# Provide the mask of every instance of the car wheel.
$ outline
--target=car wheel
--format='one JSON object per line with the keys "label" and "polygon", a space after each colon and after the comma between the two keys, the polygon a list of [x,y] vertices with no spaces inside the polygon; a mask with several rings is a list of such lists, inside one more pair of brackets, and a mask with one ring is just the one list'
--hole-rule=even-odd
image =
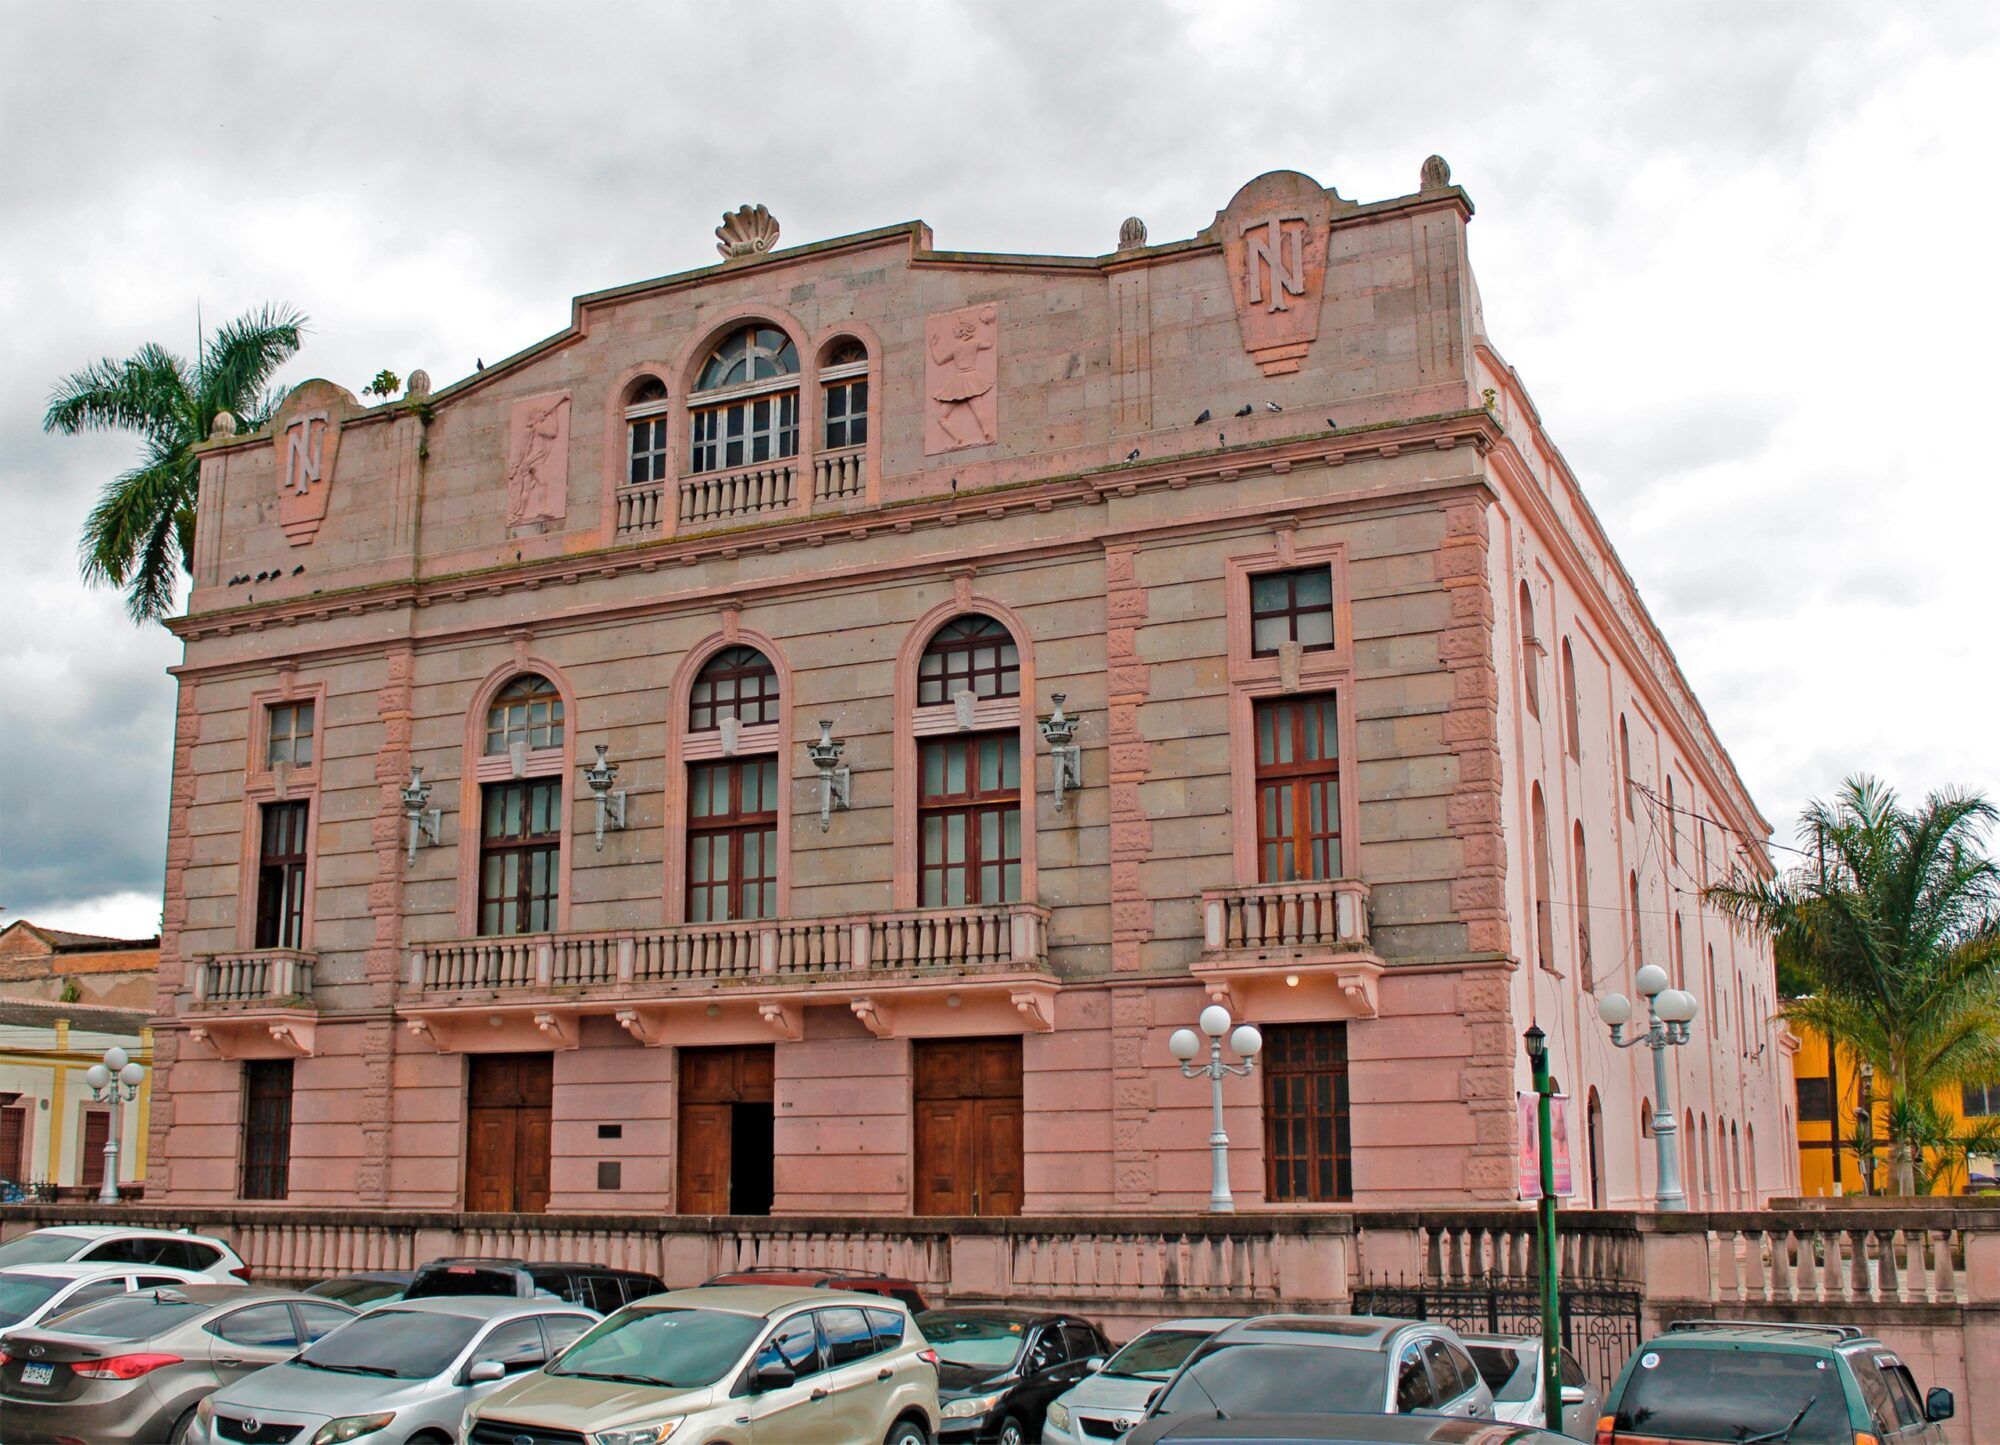
{"label": "car wheel", "polygon": [[172,1445],[183,1445],[191,1433],[196,1414],[196,1407],[189,1407],[175,1422],[168,1438]]}
{"label": "car wheel", "polygon": [[902,1420],[893,1425],[885,1440],[884,1445],[930,1445],[929,1436],[921,1424],[908,1420]]}
{"label": "car wheel", "polygon": [[1017,1418],[1009,1417],[1003,1422],[999,1432],[995,1438],[997,1445],[1028,1445],[1026,1433],[1021,1423]]}

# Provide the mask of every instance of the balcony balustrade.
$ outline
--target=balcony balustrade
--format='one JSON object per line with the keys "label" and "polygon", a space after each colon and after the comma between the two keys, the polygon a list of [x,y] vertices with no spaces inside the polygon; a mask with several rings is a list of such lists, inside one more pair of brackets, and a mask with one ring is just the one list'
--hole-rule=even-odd
{"label": "balcony balustrade", "polygon": [[194,1004],[198,1007],[252,1005],[311,998],[315,955],[297,950],[273,949],[211,956],[197,961],[193,974]]}
{"label": "balcony balustrade", "polygon": [[702,475],[684,479],[679,484],[678,522],[682,527],[714,524],[791,509],[795,500],[796,463],[788,460],[729,472]]}
{"label": "balcony balustrade", "polygon": [[1368,885],[1356,878],[1253,885],[1202,891],[1204,950],[1193,970],[1218,1000],[1272,1021],[1303,1018],[1326,1006],[1324,986],[1330,984],[1338,995],[1331,1002],[1349,1017],[1373,1017],[1376,1011],[1376,982],[1383,966],[1370,947]]}
{"label": "balcony balustrade", "polygon": [[854,447],[817,455],[814,459],[814,502],[816,506],[859,499],[866,493],[866,447]]}
{"label": "balcony balustrade", "polygon": [[180,1011],[190,1021],[189,1038],[225,1058],[273,1058],[312,1054],[318,1015],[312,996],[316,958],[313,953],[289,949],[268,949],[214,955],[194,960],[191,995]]}
{"label": "balcony balustrade", "polygon": [[615,492],[615,539],[621,541],[637,539],[658,534],[663,527],[666,483],[661,480],[620,487]]}

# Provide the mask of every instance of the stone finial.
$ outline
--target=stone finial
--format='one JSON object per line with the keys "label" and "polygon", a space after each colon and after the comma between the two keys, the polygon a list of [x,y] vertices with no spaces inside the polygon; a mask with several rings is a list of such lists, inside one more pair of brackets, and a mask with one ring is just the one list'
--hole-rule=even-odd
{"label": "stone finial", "polygon": [[1424,161],[1421,168],[1421,189],[1426,192],[1448,188],[1451,184],[1451,174],[1449,165],[1442,156],[1433,154]]}
{"label": "stone finial", "polygon": [[1119,250],[1123,251],[1143,248],[1147,242],[1147,228],[1142,219],[1136,216],[1130,216],[1122,223],[1119,233]]}
{"label": "stone finial", "polygon": [[768,251],[775,245],[780,233],[779,223],[762,204],[746,205],[726,214],[715,232],[718,242],[717,249],[726,260],[761,254]]}
{"label": "stone finial", "polygon": [[428,397],[432,389],[432,381],[427,371],[420,368],[412,371],[406,383],[406,398],[412,400],[420,400]]}
{"label": "stone finial", "polygon": [[209,432],[209,441],[220,441],[232,439],[237,434],[237,421],[233,414],[226,410],[219,410],[212,420]]}

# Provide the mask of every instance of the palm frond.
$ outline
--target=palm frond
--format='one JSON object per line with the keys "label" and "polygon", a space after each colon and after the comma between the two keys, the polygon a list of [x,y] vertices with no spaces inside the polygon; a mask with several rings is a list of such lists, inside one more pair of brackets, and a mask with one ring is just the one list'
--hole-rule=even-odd
{"label": "palm frond", "polygon": [[185,362],[156,345],[148,345],[123,362],[105,358],[62,379],[52,389],[43,424],[46,431],[72,435],[87,430],[127,429],[151,436],[168,434],[192,421]]}
{"label": "palm frond", "polygon": [[219,410],[240,414],[257,408],[272,374],[300,349],[307,318],[292,308],[269,305],[224,323],[209,343],[201,362],[197,394],[207,422]]}

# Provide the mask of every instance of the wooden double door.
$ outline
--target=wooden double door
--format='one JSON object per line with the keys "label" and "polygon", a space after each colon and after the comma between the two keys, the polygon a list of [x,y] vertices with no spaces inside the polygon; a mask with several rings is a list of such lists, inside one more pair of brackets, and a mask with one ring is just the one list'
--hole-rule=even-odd
{"label": "wooden double door", "polygon": [[549,1204],[552,1053],[469,1055],[465,1208],[472,1212],[545,1212]]}
{"label": "wooden double door", "polygon": [[682,1049],[679,1054],[679,1146],[676,1200],[681,1214],[769,1215],[773,1201],[774,1047],[756,1046]]}
{"label": "wooden double door", "polygon": [[1023,1198],[1023,1135],[1022,1040],[1018,1037],[917,1041],[912,1045],[915,1137],[915,1212],[922,1215],[1019,1215]]}

